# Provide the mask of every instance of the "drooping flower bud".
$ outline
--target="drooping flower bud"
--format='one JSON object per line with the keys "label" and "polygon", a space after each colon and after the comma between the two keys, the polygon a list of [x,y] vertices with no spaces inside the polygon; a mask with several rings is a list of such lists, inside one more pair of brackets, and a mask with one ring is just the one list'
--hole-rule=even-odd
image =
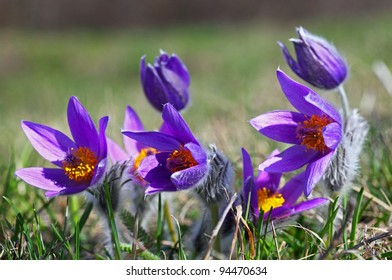
{"label": "drooping flower bud", "polygon": [[166,52],[161,51],[159,56],[155,58],[154,65],[146,64],[144,55],[141,59],[140,70],[141,83],[146,97],[153,107],[162,112],[164,104],[169,103],[173,105],[178,112],[187,106],[189,99],[189,93],[190,77],[187,69],[179,57],[174,54],[170,56]]}
{"label": "drooping flower bud", "polygon": [[337,87],[343,83],[347,75],[347,66],[345,60],[332,44],[328,42],[323,38],[312,34],[302,27],[298,27],[297,31],[299,38],[291,39],[294,45],[297,61],[292,57],[284,44],[278,41],[278,43],[282,49],[285,59],[292,70],[301,78],[315,87],[323,89],[332,89]]}

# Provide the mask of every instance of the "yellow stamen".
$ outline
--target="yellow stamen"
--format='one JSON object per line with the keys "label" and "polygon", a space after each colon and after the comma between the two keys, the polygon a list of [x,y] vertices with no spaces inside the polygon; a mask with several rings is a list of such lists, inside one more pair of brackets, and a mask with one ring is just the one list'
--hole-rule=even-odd
{"label": "yellow stamen", "polygon": [[70,152],[66,157],[62,163],[63,165],[63,169],[70,180],[78,182],[90,182],[94,174],[94,170],[98,160],[93,152],[89,148],[85,147],[80,147],[76,149],[72,148]]}
{"label": "yellow stamen", "polygon": [[166,164],[167,167],[172,173],[186,169],[199,164],[198,163],[194,158],[190,150],[186,149],[182,147],[178,150],[176,150],[171,153],[167,159]]}
{"label": "yellow stamen", "polygon": [[264,211],[264,213],[268,212],[271,208],[271,207],[276,208],[282,206],[285,200],[282,195],[283,194],[277,193],[275,193],[271,194],[270,191],[265,188],[263,188],[258,190],[257,194],[258,198],[258,205],[259,209]]}
{"label": "yellow stamen", "polygon": [[315,150],[324,153],[329,148],[325,144],[323,136],[323,128],[329,124],[333,122],[329,117],[325,115],[321,116],[316,115],[312,115],[310,119],[306,120],[302,123],[299,123],[297,130],[297,137],[302,140],[300,145],[304,145],[307,148]]}

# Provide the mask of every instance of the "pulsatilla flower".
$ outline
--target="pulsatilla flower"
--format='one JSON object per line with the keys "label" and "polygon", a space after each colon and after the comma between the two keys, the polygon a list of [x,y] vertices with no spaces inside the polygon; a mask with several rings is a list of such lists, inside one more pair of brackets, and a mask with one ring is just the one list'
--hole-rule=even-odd
{"label": "pulsatilla flower", "polygon": [[[271,220],[279,220],[293,215],[323,205],[329,201],[325,198],[316,198],[295,204],[302,194],[303,186],[306,181],[305,173],[303,172],[297,175],[287,182],[283,187],[279,189],[282,173],[271,173],[260,170],[256,178],[254,176],[251,158],[246,150],[242,148],[243,164],[243,177],[244,175],[243,187],[244,207],[250,206],[250,210],[254,217],[258,218],[261,212],[264,213],[263,219],[267,220],[269,215]],[[272,156],[276,155],[279,151],[275,151],[270,155]],[[271,208],[272,208],[272,212],[270,213]]]}
{"label": "pulsatilla flower", "polygon": [[[140,185],[144,186],[148,183],[140,176],[137,171],[140,164],[144,158],[157,152],[155,148],[148,147],[124,135],[123,136],[123,142],[125,150],[124,150],[113,140],[109,138],[107,139],[108,145],[108,154],[112,162],[116,163],[125,162],[129,160],[130,168],[130,177]],[[123,130],[136,132],[138,131],[140,132],[145,131],[143,124],[135,111],[131,106],[127,106],[125,112],[124,120],[123,125]]]}
{"label": "pulsatilla flower", "polygon": [[43,125],[23,120],[21,125],[24,132],[32,145],[40,155],[58,167],[56,168],[33,167],[18,169],[15,174],[27,183],[38,188],[46,190],[46,196],[51,197],[59,195],[68,195],[78,193],[99,182],[105,173],[107,157],[107,148],[105,132],[108,121],[108,117],[101,118],[99,122],[99,133],[97,130],[90,116],[87,111],[75,97],[71,97],[69,101],[67,113],[69,126],[74,141],[61,132],[50,127]]}
{"label": "pulsatilla flower", "polygon": [[162,50],[159,57],[155,58],[154,65],[148,64],[146,66],[145,56],[141,57],[140,70],[140,74],[142,86],[145,94],[147,98],[154,108],[160,111],[163,111],[163,105],[167,103],[171,104],[179,111],[185,108],[189,100],[189,93],[190,77],[187,69],[179,57],[174,54],[170,56]]}
{"label": "pulsatilla flower", "polygon": [[283,72],[278,69],[277,74],[279,82],[284,93],[289,101],[299,112],[283,111],[274,111],[263,114],[250,120],[251,125],[262,134],[274,140],[294,145],[281,153],[274,156],[262,163],[259,167],[261,170],[269,172],[289,172],[300,168],[307,164],[305,175],[306,179],[304,195],[309,196],[316,183],[318,182],[325,172],[333,157],[336,149],[341,142],[342,134],[342,130],[341,117],[334,107],[324,100],[309,88],[296,82],[291,79]]}
{"label": "pulsatilla flower", "polygon": [[299,38],[291,39],[294,45],[297,58],[297,62],[293,59],[288,50],[281,42],[278,42],[283,52],[283,54],[288,64],[295,73],[304,80],[316,87],[323,89],[333,89],[343,83],[347,75],[347,66],[345,61],[333,45],[328,42],[323,38],[313,35],[302,27],[298,27],[297,31]]}
{"label": "pulsatilla flower", "polygon": [[141,162],[138,169],[140,174],[150,185],[146,190],[146,194],[151,194],[163,191],[175,191],[187,189],[197,185],[204,180],[208,172],[207,157],[206,153],[194,136],[183,118],[171,104],[167,103],[163,108],[162,116],[164,123],[160,133],[155,131],[144,132],[122,131],[123,134],[133,139],[146,146],[156,149],[157,153],[147,156]]}

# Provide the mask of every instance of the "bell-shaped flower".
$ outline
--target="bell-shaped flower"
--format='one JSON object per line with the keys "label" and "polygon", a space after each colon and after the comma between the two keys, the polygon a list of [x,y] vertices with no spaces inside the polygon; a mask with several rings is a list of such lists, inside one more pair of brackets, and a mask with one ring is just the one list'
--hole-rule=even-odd
{"label": "bell-shaped flower", "polygon": [[141,82],[145,95],[154,108],[160,111],[163,111],[163,105],[167,103],[171,104],[179,111],[185,108],[189,101],[189,93],[190,77],[186,67],[177,55],[173,54],[170,57],[166,52],[161,51],[160,55],[155,58],[154,65],[148,64],[146,66],[145,56],[141,57],[140,72]]}
{"label": "bell-shaped flower", "polygon": [[[244,209],[249,205],[250,212],[255,218],[259,217],[261,212],[264,213],[263,219],[267,220],[269,216],[271,220],[279,220],[322,205],[328,202],[328,199],[324,198],[315,198],[297,203],[303,191],[303,187],[306,182],[306,177],[304,172],[297,175],[290,180],[281,188],[279,188],[282,173],[271,173],[260,170],[256,178],[254,176],[252,162],[248,152],[244,149],[242,149],[243,164],[243,187]],[[279,151],[275,151],[270,155],[272,156],[276,155]],[[272,207],[272,212],[270,212]]]}
{"label": "bell-shaped flower", "polygon": [[332,44],[328,42],[323,38],[313,35],[302,27],[298,27],[297,31],[299,38],[291,39],[294,45],[297,61],[290,54],[287,48],[280,42],[278,42],[283,52],[285,58],[288,64],[297,75],[304,80],[314,86],[323,89],[332,89],[337,87],[342,84],[346,77],[348,72],[345,60]]}
{"label": "bell-shaped flower", "polygon": [[162,117],[164,122],[160,132],[151,131],[147,132],[122,131],[123,134],[133,139],[146,146],[156,149],[157,152],[144,158],[139,165],[138,172],[149,184],[145,194],[151,194],[164,191],[177,191],[187,189],[196,186],[204,180],[208,174],[207,155],[203,148],[196,139],[185,121],[175,108],[171,104],[167,103],[163,107]]}
{"label": "bell-shaped flower", "polygon": [[104,117],[99,120],[99,133],[97,130],[89,114],[76,97],[71,97],[68,104],[67,114],[69,127],[74,140],[57,130],[47,126],[27,121],[22,121],[21,125],[24,132],[32,145],[41,156],[58,167],[57,168],[35,167],[23,168],[16,171],[15,175],[23,180],[27,183],[38,188],[46,190],[46,196],[51,197],[59,195],[68,195],[78,193],[83,191],[99,182],[105,173],[107,160],[107,145],[105,133],[108,121],[108,117]]}
{"label": "bell-shaped flower", "polygon": [[279,154],[274,156],[262,163],[259,167],[262,171],[277,173],[282,172],[289,172],[300,168],[307,164],[305,175],[306,180],[305,187],[305,195],[309,196],[316,183],[321,179],[332,159],[336,150],[342,139],[342,125],[341,116],[335,108],[309,88],[292,80],[283,72],[278,69],[277,74],[278,80],[283,91],[289,101],[299,112],[286,111],[282,110],[269,112],[256,117],[250,120],[251,125],[262,134],[274,140],[294,145]]}

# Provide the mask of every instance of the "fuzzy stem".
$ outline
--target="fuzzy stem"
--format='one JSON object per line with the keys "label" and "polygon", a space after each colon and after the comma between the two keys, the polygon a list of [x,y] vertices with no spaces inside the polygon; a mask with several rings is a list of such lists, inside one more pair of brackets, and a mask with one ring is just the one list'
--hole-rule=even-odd
{"label": "fuzzy stem", "polygon": [[344,121],[346,120],[350,109],[349,108],[349,104],[347,96],[344,88],[343,85],[340,85],[337,89],[341,104],[342,104],[343,111],[343,115]]}
{"label": "fuzzy stem", "polygon": [[168,200],[165,200],[164,205],[164,211],[165,219],[166,219],[169,231],[172,240],[175,244],[177,242],[176,233],[173,222],[171,218],[170,212],[169,205],[167,201]]}

